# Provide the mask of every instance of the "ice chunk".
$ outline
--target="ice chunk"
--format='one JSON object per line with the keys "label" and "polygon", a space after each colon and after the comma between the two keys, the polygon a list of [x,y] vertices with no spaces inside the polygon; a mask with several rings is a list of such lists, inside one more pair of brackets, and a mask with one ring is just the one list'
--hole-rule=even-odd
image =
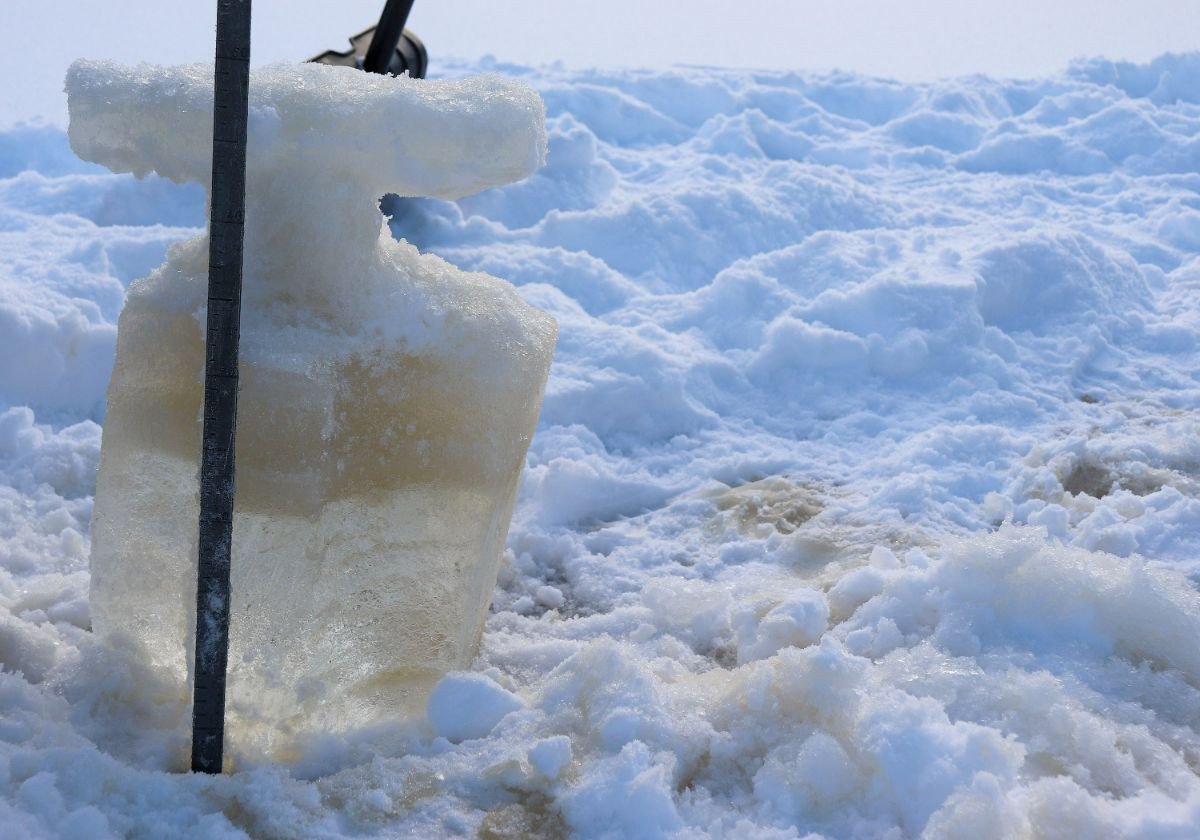
{"label": "ice chunk", "polygon": [[570,763],[572,759],[572,749],[570,739],[564,735],[558,735],[540,740],[528,750],[527,757],[529,763],[535,771],[550,779],[557,779],[562,772]]}
{"label": "ice chunk", "polygon": [[453,742],[486,737],[506,715],[525,707],[521,699],[486,676],[476,673],[456,673],[447,675],[434,688],[430,696],[427,713],[436,734]]}
{"label": "ice chunk", "polygon": [[[468,274],[387,235],[376,204],[383,192],[454,197],[521,178],[543,161],[545,144],[542,101],[530,88],[495,77],[428,83],[312,64],[266,69],[252,73],[230,660],[229,733],[233,746],[278,753],[295,733],[355,726],[392,714],[417,713],[442,673],[467,666],[474,655],[497,570],[525,454],[536,420],[556,336],[553,318],[524,304],[511,285],[483,274]],[[131,287],[120,321],[93,520],[92,603],[95,631],[105,640],[173,673],[185,698],[193,627],[208,239],[203,236],[173,248],[165,265]],[[113,169],[208,184],[211,153],[212,67],[169,68],[77,62],[67,78],[73,148],[82,156]]]}

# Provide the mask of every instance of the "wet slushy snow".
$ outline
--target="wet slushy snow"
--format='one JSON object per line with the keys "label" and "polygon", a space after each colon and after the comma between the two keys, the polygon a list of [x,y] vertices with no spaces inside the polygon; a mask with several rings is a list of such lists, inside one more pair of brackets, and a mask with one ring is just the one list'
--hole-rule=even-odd
{"label": "wet slushy snow", "polygon": [[[1084,61],[1051,78],[1017,81],[977,77],[916,86],[854,76],[690,69],[656,73],[457,66],[450,76],[493,70],[533,86],[547,104],[548,159],[529,179],[466,198],[384,201],[399,254],[429,254],[514,281],[526,302],[554,314],[560,334],[477,660],[437,684],[429,711],[303,742],[288,766],[249,763],[228,779],[165,773],[187,742],[173,696],[144,669],[97,644],[87,600],[93,495],[107,380],[126,288],[205,222],[202,191],[107,173],[74,160],[60,131],[22,126],[0,134],[0,591],[0,819],[20,836],[349,837],[1193,837],[1200,833],[1200,442],[1197,334],[1200,318],[1200,56],[1185,54],[1142,65]],[[325,196],[295,194],[307,213],[321,214]]]}

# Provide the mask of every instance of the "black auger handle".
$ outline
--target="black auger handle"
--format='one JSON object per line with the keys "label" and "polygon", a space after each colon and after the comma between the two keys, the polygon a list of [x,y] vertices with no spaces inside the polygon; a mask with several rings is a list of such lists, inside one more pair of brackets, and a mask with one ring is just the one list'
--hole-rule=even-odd
{"label": "black auger handle", "polygon": [[400,41],[407,20],[415,0],[387,0],[364,60],[363,68],[366,72],[386,74],[392,62],[392,57]]}
{"label": "black auger handle", "polygon": [[415,0],[387,0],[378,24],[349,38],[352,49],[345,51],[328,50],[309,60],[318,63],[352,67],[379,74],[406,75],[418,79],[424,78],[428,65],[428,54],[422,41],[412,32],[403,28]]}

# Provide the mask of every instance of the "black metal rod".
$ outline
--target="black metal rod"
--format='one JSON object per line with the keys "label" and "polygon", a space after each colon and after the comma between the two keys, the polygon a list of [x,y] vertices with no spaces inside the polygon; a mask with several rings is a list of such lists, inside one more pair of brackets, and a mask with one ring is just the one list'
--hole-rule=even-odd
{"label": "black metal rod", "polygon": [[377,73],[386,73],[403,32],[408,17],[415,0],[387,0],[364,60],[363,69],[368,72]]}
{"label": "black metal rod", "polygon": [[244,231],[248,97],[251,20],[251,0],[218,0],[215,60],[213,147],[205,380],[201,464],[192,757],[193,772],[221,773],[223,760],[226,677],[230,607],[230,557],[235,487],[235,443]]}

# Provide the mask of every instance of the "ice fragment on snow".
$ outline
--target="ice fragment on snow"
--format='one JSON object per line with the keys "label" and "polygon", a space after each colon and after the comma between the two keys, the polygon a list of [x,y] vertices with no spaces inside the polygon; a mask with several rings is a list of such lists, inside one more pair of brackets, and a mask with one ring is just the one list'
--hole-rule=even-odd
{"label": "ice fragment on snow", "polygon": [[765,658],[773,655],[783,648],[792,646],[803,647],[816,643],[828,628],[830,611],[824,595],[818,591],[810,589],[800,589],[772,608],[756,624],[752,615],[737,615],[738,647],[738,662],[743,663]]}
{"label": "ice fragment on snow", "polygon": [[788,821],[798,821],[808,815],[825,813],[845,801],[863,781],[862,774],[838,741],[829,735],[818,731],[802,742],[788,741],[772,749],[753,779],[754,793],[772,814]]}
{"label": "ice fragment on snow", "polygon": [[572,749],[570,739],[564,735],[559,735],[539,740],[528,752],[528,761],[534,770],[550,779],[556,779],[572,759]]}
{"label": "ice fragment on snow", "polygon": [[547,585],[539,586],[536,592],[536,598],[537,602],[551,609],[557,609],[563,606],[565,602],[565,598],[562,592],[558,588]]}
{"label": "ice fragment on snow", "polygon": [[454,673],[446,676],[435,686],[429,698],[427,713],[436,735],[455,742],[485,737],[508,714],[525,706],[521,699],[481,673]]}
{"label": "ice fragment on snow", "polygon": [[[536,92],[498,77],[427,83],[314,64],[255,70],[251,79],[230,665],[229,734],[234,743],[275,752],[299,732],[350,727],[395,714],[419,713],[432,685],[447,671],[467,666],[475,653],[557,333],[551,317],[526,305],[510,285],[483,274],[468,274],[385,234],[377,203],[383,192],[450,198],[524,177],[544,158],[543,108]],[[173,675],[184,693],[193,619],[208,243],[203,236],[172,249],[167,264],[131,286],[120,323],[93,522],[92,604],[97,634]],[[67,75],[72,143],[79,155],[118,170],[209,183],[213,71],[207,66],[168,68],[77,62]]]}

